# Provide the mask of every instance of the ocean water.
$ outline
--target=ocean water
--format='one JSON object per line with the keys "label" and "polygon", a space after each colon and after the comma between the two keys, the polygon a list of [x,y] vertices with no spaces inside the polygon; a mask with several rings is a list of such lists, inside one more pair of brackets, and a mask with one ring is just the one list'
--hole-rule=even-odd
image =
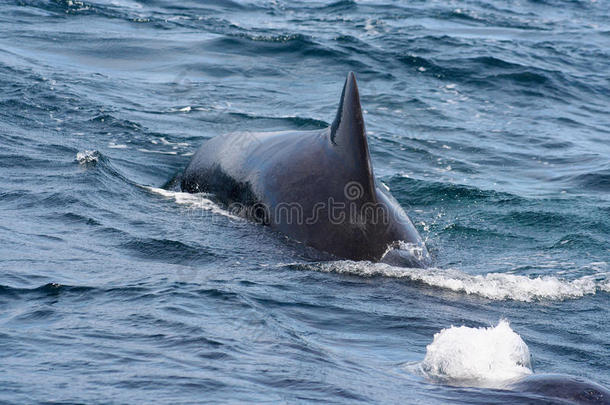
{"label": "ocean water", "polygon": [[[418,1],[338,1],[2,0],[0,12],[0,403],[243,403],[556,403],[551,398],[504,390],[508,381],[527,375],[557,373],[579,376],[610,387],[610,3],[606,0],[554,0],[493,2],[486,0]],[[375,174],[408,212],[435,258],[432,269],[409,269],[365,262],[314,262],[303,249],[262,227],[225,213],[209,196],[166,191],[162,186],[185,167],[202,141],[227,131],[321,129],[333,119],[347,71],[358,77]]]}

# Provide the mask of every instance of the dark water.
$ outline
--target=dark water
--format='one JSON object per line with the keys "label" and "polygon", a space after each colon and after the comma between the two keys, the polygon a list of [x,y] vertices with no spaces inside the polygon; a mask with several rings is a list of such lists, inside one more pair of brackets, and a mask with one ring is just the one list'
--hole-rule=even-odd
{"label": "dark water", "polygon": [[[188,402],[469,403],[545,403],[551,399],[496,390],[509,378],[529,372],[505,360],[518,350],[506,342],[522,339],[531,354],[533,372],[572,374],[610,386],[610,274],[610,3],[606,1],[441,1],[435,2],[361,1],[321,2],[249,1],[58,1],[3,0],[0,9],[0,401],[16,403],[50,401],[95,403]],[[436,266],[425,271],[354,262],[311,262],[302,251],[263,228],[229,216],[204,196],[165,192],[159,188],[182,168],[204,139],[235,130],[317,129],[333,119],[345,75],[352,69],[358,76],[375,173],[407,210],[430,248]],[[445,355],[436,363],[425,354],[436,333],[453,325],[470,327],[444,341]],[[477,349],[460,359],[458,348],[474,342]],[[508,319],[511,328],[481,329]],[[434,373],[434,364],[452,365]]]}

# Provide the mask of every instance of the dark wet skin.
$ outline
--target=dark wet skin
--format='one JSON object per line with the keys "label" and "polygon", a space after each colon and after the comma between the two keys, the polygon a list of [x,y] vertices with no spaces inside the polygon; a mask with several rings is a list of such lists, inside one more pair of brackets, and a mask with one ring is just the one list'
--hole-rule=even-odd
{"label": "dark wet skin", "polygon": [[[229,209],[239,207],[240,213],[266,225],[301,243],[340,258],[358,260],[385,261],[397,265],[424,267],[429,263],[429,257],[422,239],[402,208],[386,190],[375,181],[369,153],[358,90],[354,74],[350,72],[345,83],[337,115],[332,125],[324,130],[266,133],[240,133],[218,136],[204,143],[194,156],[183,174],[181,188],[188,192],[210,192]],[[388,247],[397,246],[398,240],[417,247],[415,254],[408,250],[395,249],[388,253]]]}
{"label": "dark wet skin", "polygon": [[586,404],[602,404],[606,405],[610,404],[610,391],[600,385],[580,377],[560,375],[534,375],[526,378],[510,386],[509,388],[516,391],[531,393],[548,398],[553,398],[561,400],[561,403]]}

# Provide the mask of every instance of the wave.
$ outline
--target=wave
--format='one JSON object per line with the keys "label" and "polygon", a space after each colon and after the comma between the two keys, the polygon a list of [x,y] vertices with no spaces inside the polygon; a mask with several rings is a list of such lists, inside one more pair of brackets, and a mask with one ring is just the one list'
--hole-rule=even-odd
{"label": "wave", "polygon": [[[456,58],[437,58],[409,53],[394,52],[393,57],[396,62],[408,67],[418,69],[426,74],[445,80],[485,89],[500,89],[520,94],[527,89],[531,95],[539,95],[543,97],[553,97],[558,100],[562,100],[569,96],[576,97],[578,91],[597,92],[601,87],[583,80],[567,71],[561,71],[545,66],[530,63],[511,61],[511,57],[507,56],[503,59],[498,57],[482,56],[467,56]],[[432,38],[426,37],[422,40],[430,42],[429,46],[438,46]]]}
{"label": "wave", "polygon": [[39,294],[43,296],[55,296],[66,293],[84,294],[95,289],[93,287],[85,286],[73,286],[56,283],[49,283],[33,288],[21,288],[4,285],[0,285],[0,296],[16,297],[27,294]]}
{"label": "wave", "polygon": [[84,167],[91,167],[95,166],[101,168],[98,172],[112,179],[118,180],[127,184],[136,185],[133,181],[128,178],[117,168],[113,165],[108,157],[97,150],[89,150],[85,149],[85,150],[77,152],[75,160],[79,164]]}
{"label": "wave", "polygon": [[603,192],[607,192],[610,191],[610,169],[604,169],[596,172],[592,172],[578,175],[573,177],[573,181],[579,185],[584,189],[589,190],[595,190]]}
{"label": "wave", "polygon": [[380,263],[345,261],[330,262],[301,265],[306,269],[324,272],[370,277],[381,276],[420,282],[432,286],[470,295],[476,295],[493,300],[510,300],[528,302],[544,300],[561,300],[578,298],[588,295],[593,295],[600,291],[610,292],[610,274],[606,272],[588,276],[584,276],[573,280],[567,280],[552,276],[532,277],[503,273],[488,273],[484,275],[472,275],[453,269],[428,268],[424,269],[394,267],[386,264]]}
{"label": "wave", "polygon": [[131,240],[119,243],[121,247],[129,251],[133,256],[148,260],[177,264],[192,264],[200,261],[204,261],[208,262],[218,256],[208,248],[204,246],[194,246],[175,240],[167,239],[145,238],[132,238]]}
{"label": "wave", "polygon": [[111,114],[106,113],[102,114],[99,114],[88,120],[92,123],[96,123],[98,124],[102,123],[105,128],[117,130],[125,130],[137,132],[142,131],[143,127],[139,124],[135,122],[129,120],[117,118]]}
{"label": "wave", "polygon": [[356,2],[352,0],[340,0],[327,5],[320,8],[326,12],[342,12],[354,10],[357,6]]}
{"label": "wave", "polygon": [[239,33],[232,35],[224,36],[211,40],[207,45],[208,49],[227,52],[227,49],[246,55],[254,55],[258,56],[263,55],[294,54],[304,57],[335,58],[348,58],[347,54],[341,51],[322,44],[310,37],[302,34],[287,34],[268,36]]}
{"label": "wave", "polygon": [[239,112],[227,112],[231,115],[246,120],[256,120],[279,121],[297,129],[313,130],[314,129],[322,129],[327,127],[330,125],[325,121],[311,118],[292,115],[278,116],[262,115],[245,112]]}
{"label": "wave", "polygon": [[98,151],[94,150],[83,150],[85,151],[78,152],[76,156],[76,161],[78,161],[78,163],[82,165],[93,164],[97,163],[100,157],[100,155]]}
{"label": "wave", "polygon": [[440,198],[444,198],[444,201],[455,201],[461,204],[465,201],[483,201],[504,206],[520,206],[527,200],[517,195],[501,191],[483,189],[472,186],[456,183],[451,183],[411,178],[408,174],[402,174],[389,179],[391,191],[401,194],[409,195],[409,202],[413,205],[424,206],[437,204]]}

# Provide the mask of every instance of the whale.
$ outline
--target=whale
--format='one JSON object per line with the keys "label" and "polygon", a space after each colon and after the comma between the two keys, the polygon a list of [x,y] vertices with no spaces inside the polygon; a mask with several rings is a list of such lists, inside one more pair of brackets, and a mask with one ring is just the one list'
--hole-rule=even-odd
{"label": "whale", "polygon": [[587,404],[610,405],[610,391],[604,387],[596,383],[581,377],[575,376],[556,374],[544,374],[538,375],[534,374],[512,384],[507,388],[511,390],[535,395],[542,398],[551,398],[556,400],[560,403],[579,404]]}
{"label": "whale", "polygon": [[219,135],[205,141],[192,157],[181,177],[180,186],[183,192],[196,193],[210,193],[216,201],[229,211],[266,226],[296,242],[338,259],[365,260],[409,267],[427,267],[431,258],[422,238],[402,207],[392,196],[388,187],[375,178],[369,150],[359,93],[355,73],[349,72],[344,84],[336,115],[331,125],[321,130],[268,132],[241,132]]}

